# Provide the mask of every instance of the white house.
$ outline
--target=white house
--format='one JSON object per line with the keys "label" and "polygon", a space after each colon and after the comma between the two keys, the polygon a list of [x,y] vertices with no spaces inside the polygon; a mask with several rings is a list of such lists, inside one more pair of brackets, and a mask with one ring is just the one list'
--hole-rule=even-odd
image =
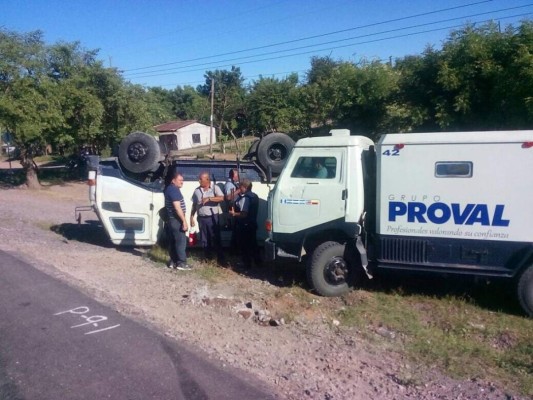
{"label": "white house", "polygon": [[154,127],[159,134],[159,141],[165,144],[169,150],[178,150],[189,149],[194,147],[207,145],[216,143],[216,131],[213,126],[213,132],[212,143],[210,141],[210,126],[199,123],[195,120],[182,120],[178,121],[171,121]]}

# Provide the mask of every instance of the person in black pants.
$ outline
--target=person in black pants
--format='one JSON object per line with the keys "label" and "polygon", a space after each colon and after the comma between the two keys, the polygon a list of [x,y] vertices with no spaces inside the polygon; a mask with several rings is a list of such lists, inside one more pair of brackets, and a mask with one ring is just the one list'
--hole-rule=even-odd
{"label": "person in black pants", "polygon": [[164,191],[165,207],[168,217],[168,221],[166,224],[167,233],[169,240],[169,252],[170,258],[167,267],[182,270],[189,270],[193,268],[187,264],[186,250],[187,240],[186,233],[188,229],[186,217],[186,207],[184,199],[180,189],[183,186],[184,178],[177,170],[173,169],[169,177],[170,181]]}
{"label": "person in black pants", "polygon": [[257,195],[252,192],[252,185],[251,181],[247,179],[242,179],[240,186],[240,191],[239,196],[235,202],[235,207],[230,209],[230,214],[235,218],[235,226],[236,244],[240,254],[242,262],[241,266],[247,269],[252,268],[252,259],[257,266],[261,264],[261,260],[258,249],[256,236],[257,230],[257,218],[259,199]]}
{"label": "person in black pants", "polygon": [[208,172],[202,172],[199,176],[199,180],[200,186],[196,188],[193,194],[192,199],[193,206],[192,207],[190,221],[191,227],[195,226],[194,216],[197,215],[201,237],[201,242],[204,253],[204,258],[211,259],[213,255],[213,250],[216,252],[218,264],[222,266],[225,264],[225,260],[221,244],[220,235],[220,224],[219,219],[220,209],[219,204],[225,199],[222,191],[216,184],[212,184]]}

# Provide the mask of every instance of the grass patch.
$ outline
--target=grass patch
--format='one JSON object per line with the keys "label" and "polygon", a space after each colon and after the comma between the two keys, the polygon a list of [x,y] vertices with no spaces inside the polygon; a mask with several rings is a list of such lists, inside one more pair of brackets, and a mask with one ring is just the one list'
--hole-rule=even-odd
{"label": "grass patch", "polygon": [[215,283],[220,281],[228,277],[228,271],[218,266],[213,262],[206,263],[200,268],[194,268],[193,273],[205,280],[211,283]]}
{"label": "grass patch", "polygon": [[[390,292],[379,292],[358,291],[351,293],[344,300],[348,304],[336,312],[339,319],[343,325],[356,327],[363,332],[364,336],[383,343],[393,345],[388,347],[409,356],[414,362],[429,366],[436,366],[453,377],[462,378],[480,378],[491,381],[498,381],[507,388],[511,388],[527,395],[533,395],[533,320],[519,316],[514,316],[504,312],[482,309],[468,298],[452,295],[442,297],[403,293],[398,290]],[[394,339],[375,335],[381,328],[394,335]]]}
{"label": "grass patch", "polygon": [[[228,274],[228,271],[218,266],[215,261],[209,262],[201,262],[199,256],[200,252],[195,249],[187,249],[188,257],[188,262],[195,267],[192,272],[192,273],[211,283],[217,282],[226,278]],[[160,245],[154,245],[148,252],[146,256],[154,262],[161,263],[164,268],[169,258],[168,250]]]}

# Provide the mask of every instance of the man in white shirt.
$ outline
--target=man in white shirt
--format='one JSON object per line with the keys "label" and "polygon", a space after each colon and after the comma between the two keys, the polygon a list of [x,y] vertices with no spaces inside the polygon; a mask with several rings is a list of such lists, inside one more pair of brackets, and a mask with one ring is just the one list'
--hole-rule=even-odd
{"label": "man in white shirt", "polygon": [[218,264],[223,265],[225,261],[220,238],[220,233],[219,216],[220,210],[219,203],[224,201],[224,195],[219,187],[211,182],[208,172],[202,172],[199,176],[200,187],[196,188],[193,194],[192,199],[193,206],[192,206],[190,221],[191,228],[195,226],[194,216],[197,214],[202,246],[204,251],[204,257],[207,259],[212,259],[214,249],[216,251]]}

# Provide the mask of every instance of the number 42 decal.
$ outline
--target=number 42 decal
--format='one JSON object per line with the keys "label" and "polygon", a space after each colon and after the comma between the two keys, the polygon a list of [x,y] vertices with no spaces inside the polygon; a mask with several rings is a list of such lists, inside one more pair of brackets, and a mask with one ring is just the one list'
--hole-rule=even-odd
{"label": "number 42 decal", "polygon": [[387,156],[399,156],[400,154],[399,149],[395,149],[391,150],[387,150],[382,153],[382,155]]}

